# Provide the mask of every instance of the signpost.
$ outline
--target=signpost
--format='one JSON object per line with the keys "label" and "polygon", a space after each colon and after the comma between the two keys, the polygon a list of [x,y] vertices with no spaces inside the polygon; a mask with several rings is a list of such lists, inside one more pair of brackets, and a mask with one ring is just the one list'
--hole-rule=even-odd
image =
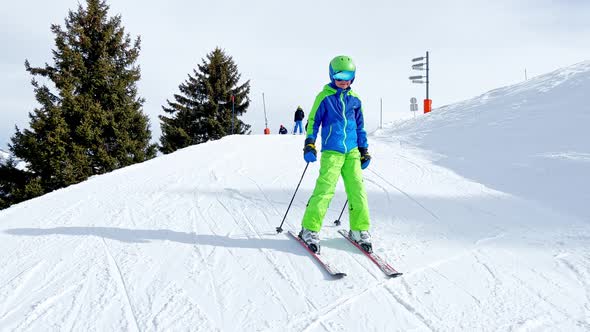
{"label": "signpost", "polygon": [[410,112],[411,110],[414,114],[414,118],[416,117],[416,113],[414,112],[418,111],[417,99],[414,97],[413,96],[410,100]]}
{"label": "signpost", "polygon": [[[412,59],[413,64],[412,65],[412,69],[421,71],[424,70],[426,71],[426,75],[422,75],[410,76],[409,78],[413,83],[420,84],[426,84],[426,98],[424,101],[424,113],[427,113],[431,111],[432,100],[429,99],[429,52],[427,51],[425,57],[417,57]],[[414,62],[426,61],[425,62],[417,63]]]}
{"label": "signpost", "polygon": [[412,65],[412,69],[415,70],[425,70],[424,65],[426,64],[424,63],[418,63],[420,64],[416,64]]}

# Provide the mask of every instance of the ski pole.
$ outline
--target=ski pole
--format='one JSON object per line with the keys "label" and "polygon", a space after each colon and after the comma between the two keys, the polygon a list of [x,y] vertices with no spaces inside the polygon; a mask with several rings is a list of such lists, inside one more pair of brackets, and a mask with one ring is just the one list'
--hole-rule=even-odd
{"label": "ski pole", "polygon": [[334,221],[334,223],[336,226],[340,226],[341,224],[340,218],[341,218],[344,211],[346,207],[348,200],[346,200],[341,212],[337,220]]}
{"label": "ski pole", "polygon": [[282,226],[285,220],[293,201],[300,185],[304,176],[309,165],[309,163],[308,161],[304,170],[300,180],[298,184],[291,200],[285,214],[281,223],[279,227],[276,228],[277,233],[281,233],[283,231]]}

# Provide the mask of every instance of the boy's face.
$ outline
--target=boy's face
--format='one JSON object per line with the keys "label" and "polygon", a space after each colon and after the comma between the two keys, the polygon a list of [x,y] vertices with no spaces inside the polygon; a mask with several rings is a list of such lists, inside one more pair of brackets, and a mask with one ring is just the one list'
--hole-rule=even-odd
{"label": "boy's face", "polygon": [[335,85],[339,88],[343,89],[347,89],[351,84],[351,80],[343,81],[345,80],[335,80]]}

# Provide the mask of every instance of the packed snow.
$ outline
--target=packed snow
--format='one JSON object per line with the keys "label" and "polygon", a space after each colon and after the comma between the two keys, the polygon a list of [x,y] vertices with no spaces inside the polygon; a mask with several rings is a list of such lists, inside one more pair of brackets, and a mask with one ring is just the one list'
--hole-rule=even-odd
{"label": "packed snow", "polygon": [[[587,206],[590,174],[589,109],[580,102],[590,88],[590,62],[585,62],[512,86],[498,89],[462,103],[436,109],[431,113],[378,131],[369,137],[372,164],[364,171],[371,212],[373,241],[376,252],[405,275],[391,280],[336,231],[347,227],[347,213],[340,228],[334,225],[346,198],[340,182],[321,231],[322,255],[348,276],[333,280],[296,241],[274,230],[280,224],[305,166],[302,156],[303,135],[233,136],[191,147],[92,179],[0,211],[0,331],[52,330],[129,331],[460,331],[590,331],[590,220]],[[310,164],[283,227],[296,232],[318,173],[319,163]]]}

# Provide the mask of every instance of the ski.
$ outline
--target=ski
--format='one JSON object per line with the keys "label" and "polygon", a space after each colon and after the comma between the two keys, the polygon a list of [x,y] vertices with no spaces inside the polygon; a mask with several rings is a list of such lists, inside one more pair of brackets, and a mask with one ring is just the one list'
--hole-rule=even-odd
{"label": "ski", "polygon": [[298,241],[320,264],[330,275],[336,278],[341,278],[347,275],[346,274],[346,273],[341,272],[336,269],[331,265],[322,257],[318,254],[314,253],[303,241],[298,235],[291,231],[288,231],[291,237]]}
{"label": "ski", "polygon": [[348,233],[344,229],[338,230],[338,232],[368,257],[388,276],[394,278],[402,275],[403,273],[399,272],[389,265],[386,261],[376,254],[365,251],[362,247],[349,237]]}

